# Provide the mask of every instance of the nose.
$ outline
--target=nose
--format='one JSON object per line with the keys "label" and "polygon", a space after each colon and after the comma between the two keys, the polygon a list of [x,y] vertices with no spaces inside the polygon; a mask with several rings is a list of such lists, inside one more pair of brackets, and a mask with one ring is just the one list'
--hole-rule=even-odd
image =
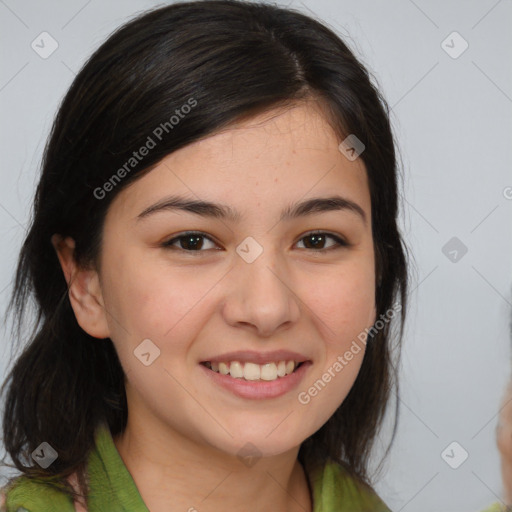
{"label": "nose", "polygon": [[223,309],[223,314],[226,322],[231,326],[248,328],[254,331],[261,337],[268,337],[283,329],[289,328],[298,321],[300,314],[300,301],[289,273],[274,252],[266,250],[254,261],[250,264],[242,258],[237,258],[232,274],[229,279],[227,296]]}

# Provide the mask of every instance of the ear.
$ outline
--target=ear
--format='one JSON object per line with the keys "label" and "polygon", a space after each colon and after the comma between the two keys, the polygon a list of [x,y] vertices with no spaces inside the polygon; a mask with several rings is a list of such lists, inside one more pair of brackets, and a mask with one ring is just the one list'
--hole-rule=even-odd
{"label": "ear", "polygon": [[74,257],[75,241],[69,237],[64,238],[55,233],[50,239],[55,249],[68,286],[68,296],[78,323],[83,330],[93,337],[102,339],[110,337],[110,333],[107,320],[107,314],[104,305],[98,273],[91,269],[83,269],[78,266]]}

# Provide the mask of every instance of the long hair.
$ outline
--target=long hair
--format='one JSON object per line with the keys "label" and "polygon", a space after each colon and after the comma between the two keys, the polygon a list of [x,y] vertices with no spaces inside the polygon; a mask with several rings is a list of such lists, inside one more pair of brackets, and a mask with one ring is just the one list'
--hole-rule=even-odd
{"label": "long hair", "polygon": [[[164,156],[235,122],[275,108],[313,97],[318,100],[340,140],[354,133],[367,147],[360,156],[365,164],[371,197],[373,234],[377,278],[375,299],[378,319],[400,301],[399,334],[392,335],[393,320],[369,338],[361,369],[348,396],[326,424],[300,445],[299,458],[324,462],[329,458],[343,464],[354,477],[369,484],[369,457],[393,390],[398,394],[397,372],[407,297],[407,252],[398,228],[398,166],[388,107],[368,72],[338,35],[318,21],[296,11],[266,4],[229,0],[179,2],[146,12],[120,27],[95,51],[77,75],[59,107],[44,153],[41,175],[35,195],[30,228],[21,249],[8,312],[15,312],[17,339],[31,299],[37,308],[34,328],[1,389],[5,396],[3,419],[4,444],[16,468],[28,477],[39,478],[77,497],[65,479],[76,471],[82,496],[87,493],[86,474],[87,457],[94,444],[94,432],[99,423],[106,420],[113,435],[122,432],[128,419],[123,370],[111,340],[92,339],[77,323],[68,296],[68,288],[50,238],[55,233],[75,239],[75,259],[80,266],[96,266],[101,249],[102,226],[109,206],[119,192],[151,170]],[[45,470],[31,463],[30,453],[45,440],[58,452],[58,458]],[[142,162],[118,172],[159,126],[159,141]],[[192,106],[175,127],[176,110],[186,104]],[[396,435],[397,400],[392,438]],[[124,179],[111,181],[115,173]]]}

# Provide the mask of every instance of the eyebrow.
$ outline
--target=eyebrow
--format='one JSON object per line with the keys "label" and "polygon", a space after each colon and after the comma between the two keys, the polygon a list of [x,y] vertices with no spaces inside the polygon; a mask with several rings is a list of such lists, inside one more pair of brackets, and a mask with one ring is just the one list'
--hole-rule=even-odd
{"label": "eyebrow", "polygon": [[[143,210],[136,218],[137,221],[144,219],[157,212],[166,211],[183,211],[204,217],[222,219],[228,220],[236,223],[242,218],[241,214],[229,206],[201,200],[194,200],[179,196],[169,196]],[[358,204],[353,201],[338,195],[327,197],[321,197],[308,199],[298,203],[287,206],[281,213],[280,221],[284,221],[292,219],[330,211],[348,211],[357,214],[366,225],[367,221],[365,211]]]}

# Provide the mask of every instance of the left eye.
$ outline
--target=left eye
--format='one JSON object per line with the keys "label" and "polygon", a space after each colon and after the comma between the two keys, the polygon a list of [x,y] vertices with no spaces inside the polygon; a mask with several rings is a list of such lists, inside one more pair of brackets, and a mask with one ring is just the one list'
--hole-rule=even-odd
{"label": "left eye", "polygon": [[[205,252],[200,250],[205,247],[204,246],[203,240],[207,240],[214,245],[216,244],[209,237],[202,233],[188,232],[173,238],[161,244],[165,248],[169,248],[181,250],[188,252]],[[306,249],[311,249],[317,252],[327,251],[339,247],[347,247],[349,244],[341,238],[335,235],[323,232],[314,232],[308,234],[300,239],[299,243],[304,240],[310,240],[310,242],[306,244]],[[334,244],[326,248],[318,246],[324,244],[327,238],[334,240]],[[178,242],[182,247],[175,247]]]}
{"label": "left eye", "polygon": [[[316,252],[320,252],[325,251],[339,247],[346,247],[349,245],[346,241],[339,237],[335,235],[323,232],[315,232],[304,236],[300,241],[310,239],[313,242],[309,243],[314,247],[305,247],[310,248],[317,249]],[[318,249],[317,245],[320,244],[325,243],[325,240],[329,238],[335,242],[334,244],[326,248],[322,248]]]}

